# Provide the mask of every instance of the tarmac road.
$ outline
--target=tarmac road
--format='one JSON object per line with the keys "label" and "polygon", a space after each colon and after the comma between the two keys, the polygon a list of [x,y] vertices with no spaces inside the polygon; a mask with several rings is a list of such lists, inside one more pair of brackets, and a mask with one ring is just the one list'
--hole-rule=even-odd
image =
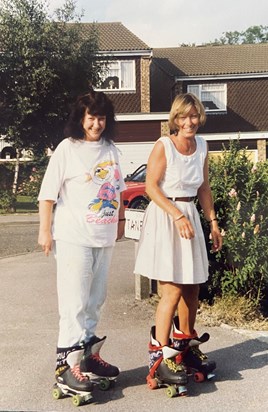
{"label": "tarmac road", "polygon": [[25,215],[21,214],[15,214],[13,215],[0,215],[0,258],[22,254],[32,252],[40,249],[37,243],[38,230],[38,226],[39,222],[38,214]]}
{"label": "tarmac road", "polygon": [[[151,412],[180,410],[184,412],[196,411],[201,412],[239,412],[268,411],[268,335],[264,332],[259,334],[221,327],[206,328],[197,324],[198,333],[209,332],[212,339],[201,348],[217,363],[217,376],[213,381],[197,384],[190,379],[188,387],[189,397],[169,399],[165,394],[165,389],[149,390],[144,382],[148,369],[148,362],[147,348],[150,328],[154,318],[154,307],[149,301],[135,301],[135,282],[132,273],[134,258],[134,244],[132,240],[123,240],[116,244],[109,282],[109,292],[98,330],[98,336],[107,335],[107,340],[102,350],[103,358],[121,367],[121,373],[115,385],[107,393],[96,389],[93,393],[94,399],[93,403],[83,406],[83,411],[110,412]],[[39,251],[0,259],[0,300],[1,304],[0,319],[0,411],[30,411],[41,412],[62,411],[66,412],[75,410],[70,398],[55,401],[51,396],[55,363],[55,351],[58,328],[55,265],[53,256],[47,258]],[[28,220],[25,232],[32,231]],[[0,229],[4,223],[0,216]]]}

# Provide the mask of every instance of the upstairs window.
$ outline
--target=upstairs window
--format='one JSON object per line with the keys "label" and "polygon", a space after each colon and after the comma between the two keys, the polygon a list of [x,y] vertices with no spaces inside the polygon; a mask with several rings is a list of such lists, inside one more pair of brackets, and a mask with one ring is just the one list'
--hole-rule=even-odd
{"label": "upstairs window", "polygon": [[221,112],[227,110],[227,85],[220,83],[212,83],[210,84],[204,84],[188,85],[187,91],[194,94],[199,98],[203,104],[205,108],[206,112]]}
{"label": "upstairs window", "polygon": [[105,91],[135,91],[135,62],[130,60],[124,61],[113,61],[106,64],[100,82],[97,86],[98,90]]}

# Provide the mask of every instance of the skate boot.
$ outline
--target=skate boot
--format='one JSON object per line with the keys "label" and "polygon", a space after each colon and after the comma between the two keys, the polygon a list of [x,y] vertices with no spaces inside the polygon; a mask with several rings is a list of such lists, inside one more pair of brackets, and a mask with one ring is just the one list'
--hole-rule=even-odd
{"label": "skate boot", "polygon": [[161,346],[155,338],[155,327],[152,327],[149,348],[149,373],[146,379],[148,387],[151,389],[155,389],[163,386],[167,387],[166,393],[168,397],[181,396],[187,395],[187,390],[185,386],[188,380],[183,364],[176,364],[176,358],[180,353],[179,351],[174,349],[170,346]]}
{"label": "skate boot", "polygon": [[114,381],[116,379],[120,372],[118,368],[108,363],[101,358],[99,354],[100,350],[106,339],[106,336],[101,339],[93,335],[89,342],[85,343],[85,352],[80,364],[82,374],[90,378],[91,382],[99,384],[101,390],[106,390],[110,387],[111,381]]}
{"label": "skate boot", "polygon": [[216,367],[215,361],[209,360],[207,356],[199,350],[199,345],[208,341],[210,337],[208,333],[204,333],[201,337],[198,337],[195,330],[193,335],[186,335],[181,331],[179,329],[179,321],[177,316],[173,320],[173,348],[183,352],[182,353],[183,361],[187,369],[187,371],[190,375],[194,371],[194,381],[199,382],[212,379],[215,375],[213,372]]}
{"label": "skate boot", "polygon": [[80,362],[84,352],[84,348],[80,346],[69,348],[57,348],[57,365],[55,373],[56,381],[53,388],[53,397],[58,400],[64,396],[71,396],[73,400],[73,405],[78,406],[89,402],[92,397],[91,392],[93,388],[93,385],[88,378],[81,373],[80,366]]}

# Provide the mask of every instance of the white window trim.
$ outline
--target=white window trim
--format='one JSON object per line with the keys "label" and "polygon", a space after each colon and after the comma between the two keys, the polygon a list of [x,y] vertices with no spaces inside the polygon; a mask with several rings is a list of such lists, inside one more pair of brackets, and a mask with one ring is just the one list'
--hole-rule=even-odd
{"label": "white window trim", "polygon": [[[206,113],[226,113],[227,111],[227,83],[219,83],[224,86],[223,93],[224,91],[224,101],[222,102],[224,107],[223,108],[215,109],[205,109]],[[198,94],[197,96],[200,100],[202,103],[201,93],[202,95],[202,87],[203,85],[207,85],[207,83],[201,83],[199,84],[188,85],[187,88],[187,92],[190,92],[189,88],[192,86],[197,87],[198,87]],[[217,84],[220,84],[215,82],[216,83],[209,83],[210,86],[215,85],[215,91],[217,88]]]}
{"label": "white window trim", "polygon": [[[114,89],[104,88],[95,87],[96,90],[101,91],[112,93],[125,92],[135,92],[136,90],[136,71],[135,60],[126,59],[124,60],[112,60],[105,63],[106,66],[109,67],[109,63],[118,63],[120,67],[119,68],[119,87]],[[121,81],[121,63],[125,63],[124,62],[132,63],[132,83],[133,87],[128,88],[124,88],[120,87]],[[108,68],[107,72],[107,76],[105,76],[105,78],[109,77]]]}

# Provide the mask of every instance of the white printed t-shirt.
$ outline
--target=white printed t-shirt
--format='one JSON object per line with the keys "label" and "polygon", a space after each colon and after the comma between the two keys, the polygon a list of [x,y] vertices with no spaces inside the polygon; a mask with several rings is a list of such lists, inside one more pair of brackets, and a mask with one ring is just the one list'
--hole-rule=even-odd
{"label": "white printed t-shirt", "polygon": [[97,142],[84,141],[66,138],[57,147],[50,160],[41,187],[38,200],[52,200],[57,203],[53,223],[52,232],[54,240],[62,240],[72,243],[92,247],[106,247],[113,246],[117,237],[118,215],[120,204],[120,192],[126,189],[118,161],[118,153],[116,147],[102,139]]}

